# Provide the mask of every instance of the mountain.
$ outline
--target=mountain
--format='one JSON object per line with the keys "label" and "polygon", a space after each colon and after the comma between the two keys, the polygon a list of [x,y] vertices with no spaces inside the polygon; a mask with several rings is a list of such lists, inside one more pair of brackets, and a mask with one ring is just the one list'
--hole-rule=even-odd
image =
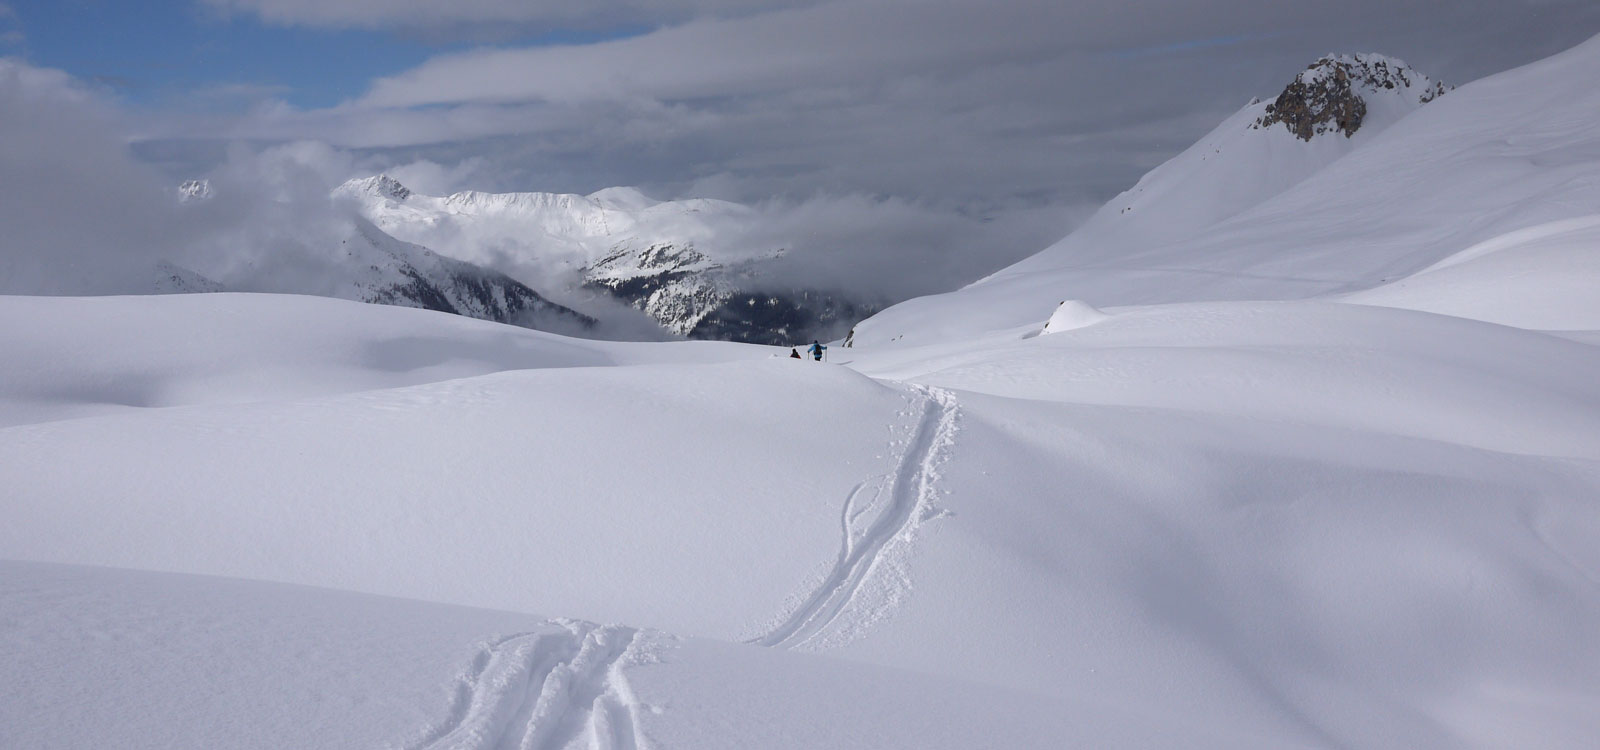
{"label": "mountain", "polygon": [[205,201],[213,196],[213,189],[209,180],[202,179],[185,181],[178,186],[177,191],[180,202]]}
{"label": "mountain", "polygon": [[225,291],[225,286],[190,270],[164,260],[156,265],[152,292],[158,294],[211,293]]}
{"label": "mountain", "polygon": [[[528,286],[500,272],[442,256],[425,247],[394,238],[361,217],[336,220],[333,235],[303,238],[315,269],[246,269],[232,285],[220,283],[190,269],[165,261],[156,270],[156,293],[218,292],[227,290],[312,293],[363,302],[421,308],[527,327],[579,332],[592,328],[596,320],[550,300]],[[180,200],[190,205],[208,200],[214,195],[209,181],[186,181],[179,189]],[[403,186],[378,182],[372,189],[394,195],[407,195]]]}
{"label": "mountain", "polygon": [[1448,91],[1444,84],[1432,81],[1401,61],[1374,54],[1326,55],[1297,76],[1255,122],[1255,128],[1270,128],[1281,124],[1297,137],[1308,142],[1329,132],[1351,137],[1366,124],[1368,116],[1380,109],[1399,109],[1403,112],[1431,101]]}
{"label": "mountain", "polygon": [[[1042,324],[1062,300],[1079,299],[1097,307],[1233,299],[1301,299],[1351,293],[1407,277],[1468,248],[1553,222],[1593,215],[1600,204],[1600,184],[1592,179],[1600,153],[1600,135],[1581,123],[1600,95],[1580,81],[1600,72],[1595,40],[1549,59],[1448,91],[1392,59],[1375,56],[1329,57],[1296,77],[1275,101],[1248,105],[1192,147],[1148,173],[1069,236],[1035,255],[951,294],[905,302],[856,327],[855,341],[903,343]],[[1354,106],[1306,91],[1344,90],[1364,103],[1359,125],[1349,117],[1344,128],[1314,126],[1308,141],[1302,125]],[[1279,102],[1322,101],[1332,107],[1303,110],[1310,120],[1273,120]]]}
{"label": "mountain", "polygon": [[508,193],[460,192],[441,197],[418,194],[385,174],[347,181],[333,195],[356,201],[364,215],[391,235],[435,248],[451,256],[483,264],[508,262],[543,278],[572,277],[576,286],[611,296],[643,312],[672,333],[690,338],[780,344],[833,336],[880,307],[878,302],[834,290],[791,287],[774,277],[770,269],[785,253],[784,248],[729,248],[721,238],[750,226],[758,218],[750,208],[730,202],[704,199],[655,201],[634,188],[613,187],[587,195],[530,192]]}
{"label": "mountain", "polygon": [[340,245],[345,256],[343,265],[355,270],[334,296],[367,302],[415,307],[533,328],[578,331],[594,325],[594,319],[551,301],[507,275],[466,262],[441,256],[427,248],[395,239],[363,219],[353,219],[354,233]]}

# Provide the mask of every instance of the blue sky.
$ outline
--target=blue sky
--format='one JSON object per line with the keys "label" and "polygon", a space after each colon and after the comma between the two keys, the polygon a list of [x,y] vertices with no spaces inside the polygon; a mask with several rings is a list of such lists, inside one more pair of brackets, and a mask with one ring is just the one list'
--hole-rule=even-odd
{"label": "blue sky", "polygon": [[[372,79],[418,65],[432,56],[473,46],[380,31],[271,26],[246,13],[224,16],[191,0],[0,0],[13,14],[2,30],[19,31],[20,38],[0,47],[0,55],[17,55],[36,65],[61,69],[83,80],[99,83],[133,105],[230,109],[267,95],[305,109],[329,106],[362,93]],[[500,43],[522,46],[580,42],[635,33],[627,29],[602,32],[546,32],[542,36],[504,39]]]}

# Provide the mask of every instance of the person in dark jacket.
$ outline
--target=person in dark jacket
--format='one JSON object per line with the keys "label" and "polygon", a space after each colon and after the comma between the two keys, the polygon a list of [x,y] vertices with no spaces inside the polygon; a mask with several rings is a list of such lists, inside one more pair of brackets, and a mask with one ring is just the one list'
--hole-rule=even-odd
{"label": "person in dark jacket", "polygon": [[791,348],[791,354],[788,356],[791,358],[801,359],[802,358],[799,352],[795,348]]}

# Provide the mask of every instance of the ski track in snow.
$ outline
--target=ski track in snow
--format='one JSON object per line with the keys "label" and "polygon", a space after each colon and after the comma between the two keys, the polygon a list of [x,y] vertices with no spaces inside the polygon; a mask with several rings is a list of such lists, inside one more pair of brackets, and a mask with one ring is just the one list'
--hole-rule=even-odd
{"label": "ski track in snow", "polygon": [[858,597],[871,574],[885,562],[885,550],[896,540],[908,541],[918,526],[933,515],[934,484],[956,430],[958,407],[953,394],[943,389],[912,385],[924,398],[922,417],[893,474],[888,506],[876,515],[865,528],[860,527],[867,508],[856,508],[857,500],[870,480],[857,484],[847,496],[841,515],[842,545],[831,570],[810,596],[792,613],[768,633],[746,642],[763,646],[793,648],[809,641],[836,622]]}
{"label": "ski track in snow", "polygon": [[409,750],[554,750],[575,745],[600,750],[632,750],[645,747],[639,736],[638,704],[622,672],[638,640],[638,630],[614,625],[603,626],[568,620],[552,620],[543,628],[484,643],[467,672],[460,676],[447,720],[425,731],[421,739],[403,746]]}
{"label": "ski track in snow", "polygon": [[[647,746],[641,739],[639,705],[622,671],[639,644],[639,631],[626,627],[557,619],[538,629],[485,642],[457,682],[448,717],[403,746],[407,750],[554,750],[575,746],[601,750],[636,750]],[[764,646],[794,648],[812,640],[840,619],[860,597],[874,571],[894,563],[885,552],[908,542],[922,522],[934,517],[935,482],[955,433],[958,411],[954,395],[942,389],[912,385],[922,400],[922,414],[892,474],[878,478],[872,502],[858,502],[873,480],[860,481],[848,495],[841,511],[841,547],[830,572],[799,608],[767,634],[747,642]],[[873,514],[886,492],[888,505]],[[869,622],[882,612],[872,612],[863,620]]]}

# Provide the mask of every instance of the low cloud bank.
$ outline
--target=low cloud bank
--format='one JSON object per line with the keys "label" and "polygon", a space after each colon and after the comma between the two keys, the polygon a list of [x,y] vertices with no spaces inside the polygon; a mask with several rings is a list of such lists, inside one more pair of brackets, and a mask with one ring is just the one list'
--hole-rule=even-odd
{"label": "low cloud bank", "polygon": [[[112,294],[153,292],[163,262],[188,268],[233,290],[332,295],[359,270],[338,249],[355,232],[356,206],[328,198],[332,188],[350,177],[386,171],[424,193],[443,194],[468,187],[491,172],[482,158],[468,157],[452,164],[423,159],[387,164],[382,157],[306,141],[267,147],[229,146],[221,163],[209,171],[210,198],[180,202],[174,180],[131,156],[117,125],[119,113],[65,75],[13,62],[0,63],[0,221],[8,230],[0,235],[0,294]],[[820,193],[808,198],[769,199],[711,226],[704,248],[722,256],[765,255],[782,248],[782,258],[761,264],[759,291],[836,290],[861,301],[881,303],[951,289],[1038,250],[1064,233],[1081,212],[1048,205],[1000,205],[979,214],[890,197]],[[663,333],[640,313],[579,286],[571,259],[548,260],[491,243],[462,258],[504,272],[558,301],[602,319],[602,337],[660,339]],[[445,241],[433,249],[456,255]]]}

